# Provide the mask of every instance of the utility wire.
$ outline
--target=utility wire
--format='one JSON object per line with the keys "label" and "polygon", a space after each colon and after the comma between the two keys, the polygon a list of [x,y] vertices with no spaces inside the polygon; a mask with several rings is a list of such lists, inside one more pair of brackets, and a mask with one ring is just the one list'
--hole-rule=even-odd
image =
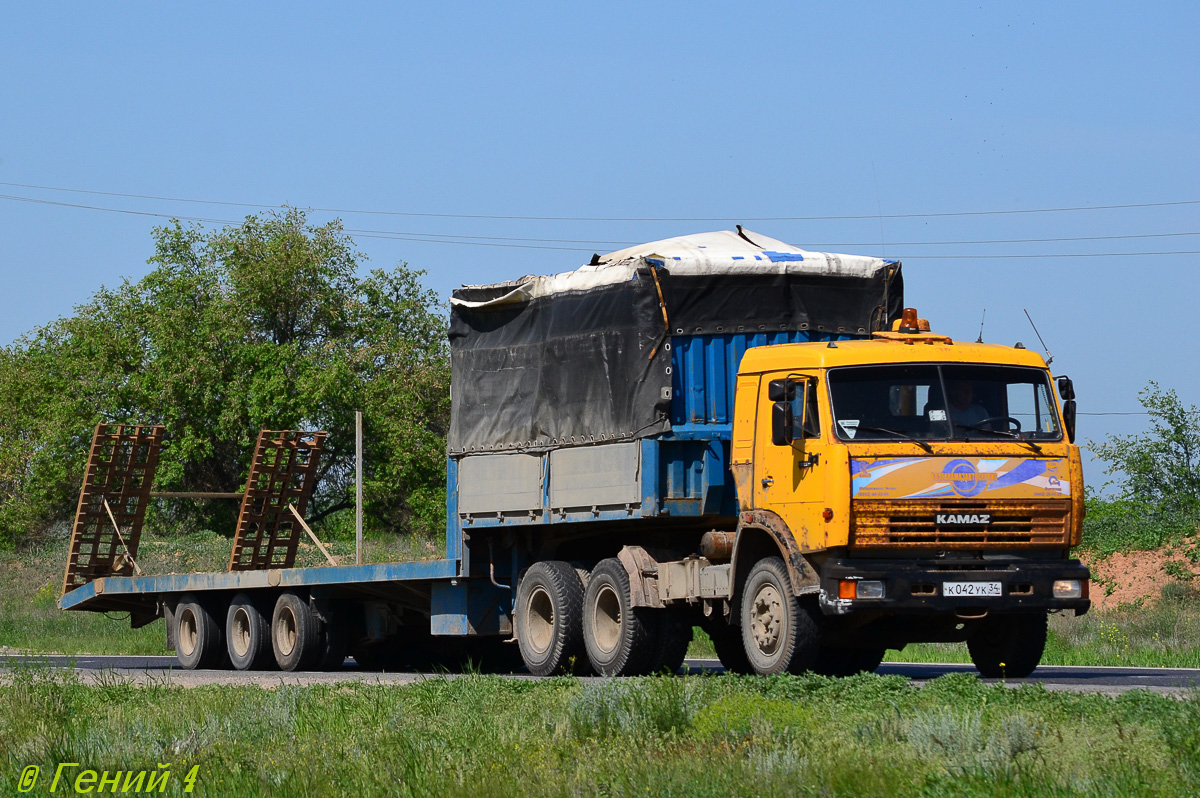
{"label": "utility wire", "polygon": [[[742,221],[822,221],[845,220],[926,218],[1051,213],[1200,205],[1200,199],[1162,202],[995,210],[918,213],[851,215],[740,217]],[[314,207],[314,211],[336,213],[386,215],[413,217],[536,221],[641,222],[727,222],[733,217],[609,217],[512,215],[445,213],[328,208]],[[263,204],[134,194],[6,182],[0,181],[0,185],[11,187],[150,200],[244,207],[268,208],[277,206]]]}
{"label": "utility wire", "polygon": [[[458,234],[442,234],[346,228],[346,232],[362,237],[430,243],[566,251],[594,252],[597,247],[552,246],[557,243],[589,243],[602,246],[631,246],[633,242],[471,236]],[[1198,255],[1200,250],[1171,251],[1027,254],[953,254],[892,256],[898,259],[1030,259],[1163,256]],[[4,194],[0,194],[0,199],[44,205],[82,209],[147,217],[217,224],[239,224],[238,220],[191,216],[89,205]],[[973,243],[969,242],[929,242],[938,244]],[[1180,233],[1176,235],[1197,235],[1194,233]],[[1090,240],[1083,238],[1063,240]],[[920,245],[911,242],[909,246]],[[988,243],[1008,243],[997,241]]]}

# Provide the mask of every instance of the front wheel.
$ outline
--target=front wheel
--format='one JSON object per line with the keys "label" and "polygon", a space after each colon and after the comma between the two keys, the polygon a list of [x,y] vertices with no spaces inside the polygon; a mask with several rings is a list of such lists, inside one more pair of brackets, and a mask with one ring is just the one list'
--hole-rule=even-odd
{"label": "front wheel", "polygon": [[1043,613],[990,616],[982,621],[967,642],[972,661],[982,676],[989,678],[1026,678],[1037,668],[1043,654],[1047,638],[1047,615]]}
{"label": "front wheel", "polygon": [[812,669],[815,673],[828,676],[843,677],[874,672],[882,662],[887,649],[880,646],[854,648],[837,648],[821,647]]}
{"label": "front wheel", "polygon": [[793,594],[786,567],[780,557],[767,557],[756,563],[747,577],[742,595],[740,621],[744,649],[751,668],[761,676],[786,672],[799,673],[809,669],[815,662],[819,650],[820,636],[818,621],[819,610],[813,601],[800,599]]}

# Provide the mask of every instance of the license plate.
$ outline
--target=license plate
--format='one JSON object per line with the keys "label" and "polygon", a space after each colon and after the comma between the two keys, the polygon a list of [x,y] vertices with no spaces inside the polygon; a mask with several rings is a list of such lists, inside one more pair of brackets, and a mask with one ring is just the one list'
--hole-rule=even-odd
{"label": "license plate", "polygon": [[1002,596],[1001,582],[943,582],[943,596],[973,596],[996,597]]}

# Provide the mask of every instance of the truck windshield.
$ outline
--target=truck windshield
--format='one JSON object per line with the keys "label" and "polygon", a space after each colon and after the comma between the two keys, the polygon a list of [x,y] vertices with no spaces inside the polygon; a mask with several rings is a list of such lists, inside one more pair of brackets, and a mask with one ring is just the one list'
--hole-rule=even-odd
{"label": "truck windshield", "polygon": [[997,440],[1016,437],[1024,441],[1059,440],[1062,436],[1047,374],[1039,369],[1004,366],[922,364],[918,365],[852,367],[831,370],[828,379],[836,433],[842,440]]}

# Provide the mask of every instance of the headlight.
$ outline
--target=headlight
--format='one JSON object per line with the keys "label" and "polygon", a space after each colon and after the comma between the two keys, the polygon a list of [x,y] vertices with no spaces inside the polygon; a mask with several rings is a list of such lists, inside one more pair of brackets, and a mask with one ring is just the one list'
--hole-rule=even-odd
{"label": "headlight", "polygon": [[1056,580],[1053,584],[1053,597],[1060,599],[1071,599],[1082,597],[1081,584],[1079,580]]}
{"label": "headlight", "polygon": [[839,599],[881,599],[884,595],[883,582],[875,580],[839,580]]}

